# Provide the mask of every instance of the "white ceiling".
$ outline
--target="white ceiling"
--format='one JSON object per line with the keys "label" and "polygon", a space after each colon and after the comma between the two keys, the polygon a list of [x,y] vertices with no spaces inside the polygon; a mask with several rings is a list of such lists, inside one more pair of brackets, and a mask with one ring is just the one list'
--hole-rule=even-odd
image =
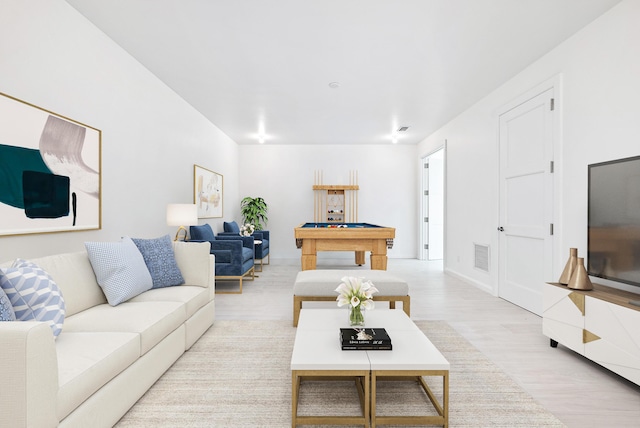
{"label": "white ceiling", "polygon": [[[389,144],[396,133],[400,144],[416,144],[620,1],[617,0],[107,0],[66,0],[75,8],[235,141],[240,144],[257,144],[261,132],[268,144]],[[400,126],[410,126],[407,132],[395,133]],[[329,88],[329,82],[339,82],[338,89]]]}

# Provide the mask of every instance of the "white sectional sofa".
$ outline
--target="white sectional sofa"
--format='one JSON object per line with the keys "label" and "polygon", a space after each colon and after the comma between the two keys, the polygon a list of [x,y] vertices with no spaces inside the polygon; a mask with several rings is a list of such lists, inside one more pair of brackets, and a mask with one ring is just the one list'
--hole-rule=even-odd
{"label": "white sectional sofa", "polygon": [[[0,427],[108,427],[114,425],[170,366],[213,324],[215,309],[214,255],[210,255],[209,243],[192,243],[176,242],[173,246],[176,261],[185,281],[184,285],[151,289],[117,306],[110,306],[97,281],[87,252],[67,253],[29,260],[48,272],[62,292],[67,310],[61,332],[55,339],[48,322],[18,321],[0,322],[0,377],[3,385],[0,389]],[[0,267],[10,267],[9,263],[1,263]]]}

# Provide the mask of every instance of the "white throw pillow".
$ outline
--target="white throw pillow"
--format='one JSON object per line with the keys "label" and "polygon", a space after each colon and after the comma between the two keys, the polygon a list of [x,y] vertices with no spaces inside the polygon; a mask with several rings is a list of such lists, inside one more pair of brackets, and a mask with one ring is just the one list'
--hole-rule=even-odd
{"label": "white throw pillow", "polygon": [[152,288],[153,281],[142,255],[133,241],[125,236],[120,242],[85,242],[85,246],[98,283],[101,287],[110,305],[115,306],[132,298]]}

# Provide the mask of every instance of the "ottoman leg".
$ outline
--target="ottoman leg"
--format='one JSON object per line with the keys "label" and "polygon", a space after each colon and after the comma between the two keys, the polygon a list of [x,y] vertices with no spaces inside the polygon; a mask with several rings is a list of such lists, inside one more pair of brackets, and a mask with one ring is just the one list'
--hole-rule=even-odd
{"label": "ottoman leg", "polygon": [[293,327],[297,327],[300,314],[300,311],[302,307],[302,298],[294,295],[293,298]]}

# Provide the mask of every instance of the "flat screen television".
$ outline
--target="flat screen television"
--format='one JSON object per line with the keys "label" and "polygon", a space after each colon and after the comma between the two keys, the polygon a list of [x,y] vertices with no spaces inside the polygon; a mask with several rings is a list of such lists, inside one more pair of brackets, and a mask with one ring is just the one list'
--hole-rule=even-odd
{"label": "flat screen television", "polygon": [[588,275],[640,287],[640,156],[588,165],[588,248],[587,269]]}

